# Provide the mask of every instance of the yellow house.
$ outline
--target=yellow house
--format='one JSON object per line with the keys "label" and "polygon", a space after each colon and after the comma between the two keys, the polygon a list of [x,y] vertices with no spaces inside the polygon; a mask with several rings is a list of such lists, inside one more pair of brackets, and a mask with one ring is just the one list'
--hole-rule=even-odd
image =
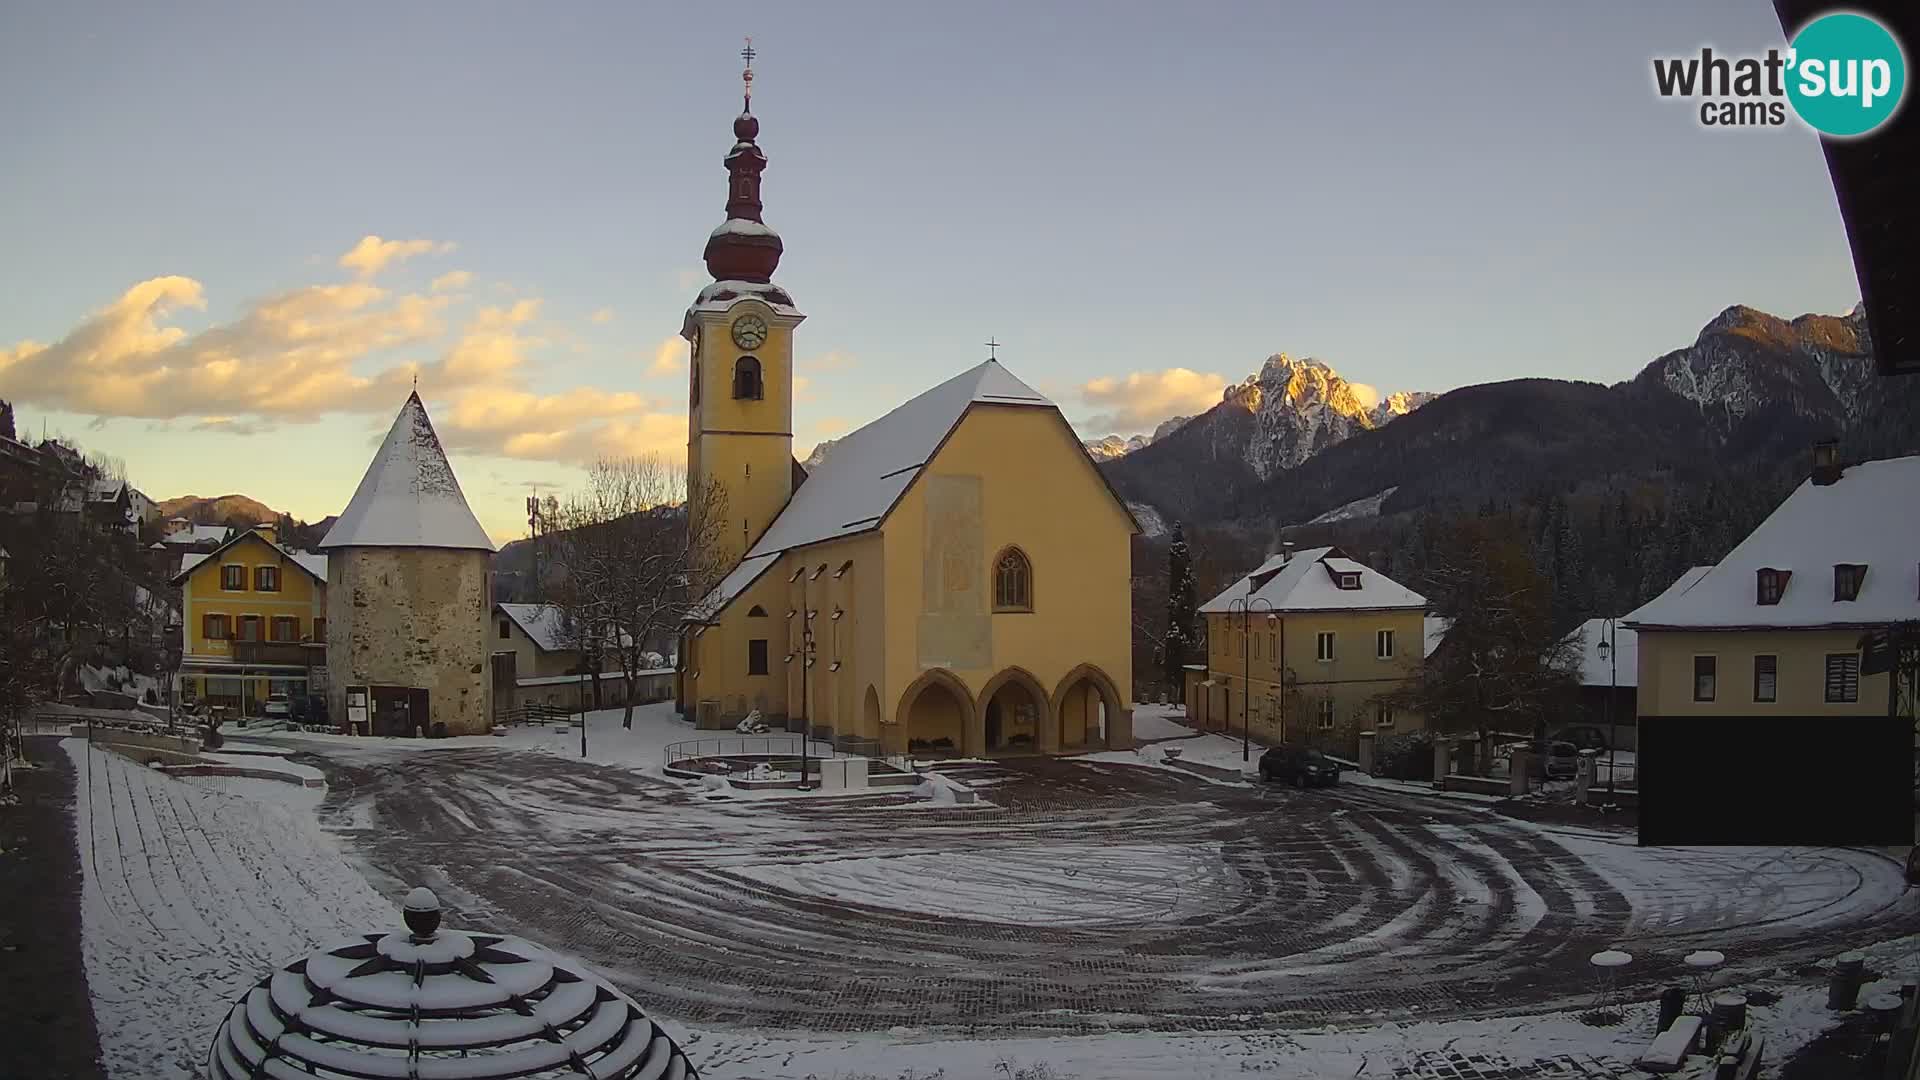
{"label": "yellow house", "polygon": [[1695,568],[1659,596],[1628,615],[1621,624],[1638,631],[1638,710],[1640,717],[1792,717],[1889,716],[1889,675],[1862,673],[1861,636],[1920,616],[1920,554],[1913,539],[1920,534],[1920,456],[1840,466],[1828,458],[1763,522],[1717,565]]}
{"label": "yellow house", "polygon": [[1424,718],[1380,699],[1415,677],[1429,649],[1425,598],[1330,547],[1276,554],[1199,608],[1207,624],[1206,678],[1189,680],[1189,716],[1203,729],[1248,734],[1265,743],[1289,742],[1339,753],[1356,753],[1361,730],[1384,734],[1424,727]]}
{"label": "yellow house", "polygon": [[177,674],[179,694],[185,698],[228,707],[245,716],[258,715],[266,699],[273,694],[301,695],[318,691],[326,673],[326,556],[291,551],[279,545],[271,525],[236,533],[209,553],[187,553],[171,583],[181,590],[182,663]]}
{"label": "yellow house", "polygon": [[792,459],[792,336],[804,317],[771,278],[782,250],[780,238],[761,221],[758,121],[744,112],[735,122],[726,221],[709,237],[705,261],[714,278],[687,312],[682,334],[690,341],[689,475],[725,495],[725,564],[735,569],[693,609],[681,646],[678,701],[703,729],[729,727],[751,709],[865,752],[968,755],[1130,745],[1130,546],[1137,527],[1054,404],[989,358],[846,436],[810,475]]}

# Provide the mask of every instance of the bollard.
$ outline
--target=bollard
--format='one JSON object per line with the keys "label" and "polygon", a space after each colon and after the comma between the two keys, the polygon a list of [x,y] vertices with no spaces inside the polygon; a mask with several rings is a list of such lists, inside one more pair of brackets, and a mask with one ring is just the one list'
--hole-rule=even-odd
{"label": "bollard", "polygon": [[1664,1033],[1677,1021],[1684,1011],[1687,994],[1685,988],[1676,986],[1667,988],[1661,995],[1660,999],[1656,1034]]}
{"label": "bollard", "polygon": [[1744,1028],[1746,1023],[1748,999],[1743,993],[1729,992],[1712,997],[1710,1004],[1710,1024],[1717,1037],[1725,1037]]}
{"label": "bollard", "polygon": [[1854,1008],[1863,979],[1864,967],[1864,957],[1858,952],[1849,952],[1838,957],[1829,984],[1827,1008],[1836,1011],[1848,1011]]}

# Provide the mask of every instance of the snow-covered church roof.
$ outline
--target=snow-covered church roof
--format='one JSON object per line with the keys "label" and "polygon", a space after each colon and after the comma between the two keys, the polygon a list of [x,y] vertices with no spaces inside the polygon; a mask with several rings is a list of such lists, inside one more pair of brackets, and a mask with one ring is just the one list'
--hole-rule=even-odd
{"label": "snow-covered church roof", "polygon": [[[1920,557],[1913,538],[1920,535],[1920,455],[1848,465],[1831,485],[1805,481],[1716,566],[1690,571],[1675,585],[1622,619],[1625,625],[1648,629],[1861,628],[1920,618]],[[1835,599],[1835,568],[1847,564],[1867,567],[1854,600]],[[1762,569],[1788,573],[1777,603],[1759,603],[1758,574]]]}
{"label": "snow-covered church roof", "polygon": [[875,529],[972,405],[976,403],[1054,408],[1054,403],[990,359],[928,390],[837,441],[832,454],[813,471],[739,565],[695,609],[696,617],[710,617],[769,568],[783,551]]}
{"label": "snow-covered church roof", "polygon": [[[1241,609],[1236,600],[1251,603],[1256,615],[1270,609],[1277,614],[1292,611],[1425,609],[1427,599],[1380,573],[1345,557],[1336,547],[1321,547],[1269,558],[1249,574],[1236,581],[1200,608],[1202,613],[1238,613]],[[1356,588],[1342,588],[1335,577],[1340,574],[1357,575]]]}
{"label": "snow-covered church roof", "polygon": [[319,546],[323,549],[357,546],[422,547],[495,551],[495,547],[470,510],[417,392],[410,395],[345,510]]}

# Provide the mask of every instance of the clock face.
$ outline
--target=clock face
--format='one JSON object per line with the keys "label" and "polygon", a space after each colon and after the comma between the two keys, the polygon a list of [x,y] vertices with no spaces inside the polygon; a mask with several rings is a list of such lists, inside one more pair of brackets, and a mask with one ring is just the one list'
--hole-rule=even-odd
{"label": "clock face", "polygon": [[732,341],[739,347],[748,350],[756,349],[765,342],[768,332],[767,324],[756,315],[744,315],[733,322],[731,330]]}

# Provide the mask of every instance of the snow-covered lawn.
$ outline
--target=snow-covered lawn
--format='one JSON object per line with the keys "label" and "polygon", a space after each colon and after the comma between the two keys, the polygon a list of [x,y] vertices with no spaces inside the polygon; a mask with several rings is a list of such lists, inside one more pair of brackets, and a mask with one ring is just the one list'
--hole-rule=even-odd
{"label": "snow-covered lawn", "polygon": [[76,772],[76,837],[83,871],[82,950],[106,1067],[117,1080],[165,1080],[192,1076],[231,1000],[281,963],[332,939],[395,922],[398,910],[347,865],[336,842],[320,829],[313,814],[323,792],[278,781],[211,777],[175,779],[74,738],[62,741]]}

